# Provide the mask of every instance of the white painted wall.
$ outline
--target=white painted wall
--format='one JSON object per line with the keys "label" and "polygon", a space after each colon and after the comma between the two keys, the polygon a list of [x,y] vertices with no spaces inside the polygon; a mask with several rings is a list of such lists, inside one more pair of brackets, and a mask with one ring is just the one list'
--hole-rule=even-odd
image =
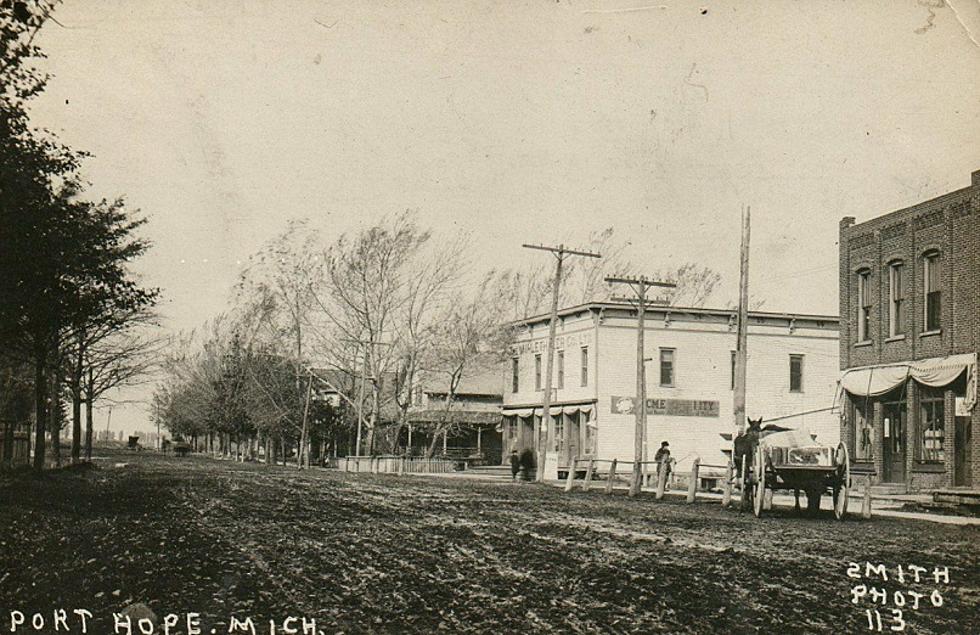
{"label": "white painted wall", "polygon": [[[719,417],[664,416],[648,413],[647,432],[648,456],[651,460],[663,440],[669,441],[673,457],[679,461],[678,469],[688,469],[695,455],[705,463],[722,465],[727,458],[721,450],[731,446],[719,435],[732,432],[734,423],[730,368],[731,351],[735,348],[735,333],[726,322],[689,315],[673,315],[667,324],[662,317],[647,320],[645,356],[654,360],[647,363],[647,398],[719,401]],[[598,457],[632,460],[635,419],[633,414],[613,414],[612,396],[636,396],[636,318],[615,311],[604,316],[596,334],[594,316],[587,314],[566,318],[557,330],[559,337],[566,336],[566,371],[565,387],[557,392],[557,401],[598,398],[594,416],[597,426]],[[786,321],[772,320],[773,324],[750,324],[748,340],[747,416],[767,419],[832,407],[838,375],[838,336],[836,328],[796,328],[791,332]],[[518,340],[522,390],[512,394],[508,369],[503,400],[506,405],[540,403],[543,394],[534,390],[534,351],[546,356],[547,323],[541,323]],[[810,429],[820,443],[835,444],[839,441],[838,415],[829,411],[778,421],[779,426]],[[660,387],[659,348],[675,348],[675,378],[673,387]],[[791,353],[804,355],[803,390],[795,393],[789,390]],[[580,387],[578,353],[580,342],[590,345],[589,386]]]}

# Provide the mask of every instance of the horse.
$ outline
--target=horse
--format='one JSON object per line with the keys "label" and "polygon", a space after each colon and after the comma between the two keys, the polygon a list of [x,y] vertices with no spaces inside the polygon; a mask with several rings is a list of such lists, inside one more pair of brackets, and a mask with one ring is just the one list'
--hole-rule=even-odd
{"label": "horse", "polygon": [[[736,471],[741,471],[744,457],[745,472],[740,472],[742,481],[743,492],[747,486],[748,470],[752,463],[754,455],[758,446],[760,439],[773,433],[790,430],[791,429],[772,424],[762,427],[763,417],[756,419],[748,419],[748,428],[734,439],[733,446],[733,464]],[[799,510],[799,493],[797,489],[796,494],[796,505]]]}

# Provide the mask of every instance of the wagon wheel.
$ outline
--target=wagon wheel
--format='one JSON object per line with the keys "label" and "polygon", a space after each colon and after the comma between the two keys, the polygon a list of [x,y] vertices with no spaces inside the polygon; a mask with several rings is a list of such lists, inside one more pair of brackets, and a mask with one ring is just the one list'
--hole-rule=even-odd
{"label": "wagon wheel", "polygon": [[[834,485],[834,512],[835,516],[838,520],[842,520],[846,517],[849,492],[851,484],[849,453],[845,444],[839,444],[836,457],[838,461],[838,477],[841,483]],[[839,461],[843,461],[842,467]]]}
{"label": "wagon wheel", "polygon": [[766,475],[765,454],[761,444],[757,449],[753,469],[755,480],[753,495],[753,511],[756,518],[761,517],[763,509],[766,489]]}

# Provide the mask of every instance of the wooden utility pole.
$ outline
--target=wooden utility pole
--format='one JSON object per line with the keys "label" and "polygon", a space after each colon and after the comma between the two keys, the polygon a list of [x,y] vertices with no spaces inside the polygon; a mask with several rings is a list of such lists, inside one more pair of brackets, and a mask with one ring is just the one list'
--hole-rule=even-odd
{"label": "wooden utility pole", "polygon": [[545,457],[547,449],[547,443],[552,437],[553,426],[547,426],[548,435],[542,435],[543,426],[550,418],[551,396],[553,373],[553,360],[559,296],[563,264],[565,257],[572,255],[595,258],[600,258],[602,254],[568,249],[562,244],[557,247],[523,244],[524,248],[543,250],[553,253],[557,259],[555,276],[553,282],[551,312],[549,322],[549,330],[546,360],[545,382],[542,403],[541,419],[534,432],[536,455],[536,482],[543,482],[545,474]]}
{"label": "wooden utility pole", "polygon": [[635,496],[639,493],[642,475],[642,465],[645,460],[646,414],[645,336],[645,310],[647,301],[646,294],[650,287],[674,288],[677,284],[666,282],[650,280],[642,276],[638,278],[606,277],[605,281],[610,284],[614,283],[629,284],[636,295],[636,300],[638,319],[637,323],[636,396],[637,403],[634,405],[635,425],[633,476],[629,491],[629,496]]}
{"label": "wooden utility pole", "polygon": [[736,436],[745,432],[747,348],[748,298],[750,220],[750,208],[746,207],[742,215],[742,235],[740,255],[740,287],[737,323],[737,336],[733,401],[734,409],[734,423]]}

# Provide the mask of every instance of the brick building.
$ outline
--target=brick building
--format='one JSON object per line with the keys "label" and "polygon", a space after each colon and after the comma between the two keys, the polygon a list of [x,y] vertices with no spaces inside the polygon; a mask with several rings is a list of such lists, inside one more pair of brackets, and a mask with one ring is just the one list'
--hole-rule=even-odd
{"label": "brick building", "polygon": [[980,170],[972,174],[972,185],[856,225],[850,216],[840,222],[840,362],[844,392],[841,435],[848,445],[856,470],[872,473],[877,482],[898,484],[912,490],[980,484],[980,465],[973,461],[980,442],[970,431],[978,423],[976,362],[980,333]]}
{"label": "brick building", "polygon": [[[733,428],[733,371],[736,342],[735,313],[730,310],[652,306],[646,312],[645,343],[647,394],[647,455],[651,460],[663,439],[668,441],[681,470],[697,456],[705,463],[721,464],[727,459]],[[629,304],[601,302],[574,306],[559,312],[553,382],[551,461],[563,469],[571,455],[632,461],[634,454],[636,383],[636,309]],[[838,317],[750,312],[748,339],[747,415],[751,417],[781,418],[780,425],[810,429],[821,443],[838,444],[839,418],[832,411],[837,381]],[[503,405],[503,451],[533,446],[532,421],[540,418],[548,329],[547,315],[522,321],[505,374]],[[564,429],[568,427],[570,440],[567,446],[562,442]]]}

